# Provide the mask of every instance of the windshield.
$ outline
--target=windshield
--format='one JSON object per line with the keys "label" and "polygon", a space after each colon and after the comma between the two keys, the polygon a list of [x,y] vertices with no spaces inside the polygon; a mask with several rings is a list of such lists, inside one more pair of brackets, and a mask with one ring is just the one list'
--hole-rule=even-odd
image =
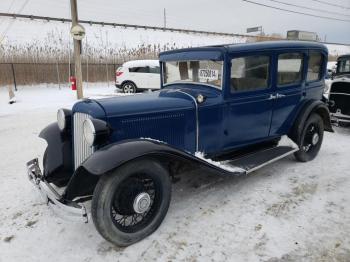
{"label": "windshield", "polygon": [[350,71],[350,58],[346,58],[348,59],[340,59],[337,64],[337,72],[340,73],[349,73]]}
{"label": "windshield", "polygon": [[223,61],[201,60],[192,60],[190,61],[170,61],[164,62],[163,67],[163,75],[164,85],[172,84],[177,83],[197,83],[209,85],[222,90],[222,75]]}

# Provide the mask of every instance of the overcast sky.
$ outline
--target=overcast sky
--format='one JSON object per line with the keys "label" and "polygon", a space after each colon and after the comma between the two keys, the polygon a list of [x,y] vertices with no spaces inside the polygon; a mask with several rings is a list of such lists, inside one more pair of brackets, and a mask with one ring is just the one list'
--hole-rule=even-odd
{"label": "overcast sky", "polygon": [[[260,6],[239,0],[138,0],[123,1],[119,0],[78,0],[79,19],[89,20],[162,26],[163,22],[163,8],[166,8],[167,20],[167,26],[171,27],[235,33],[245,33],[246,27],[262,26],[266,34],[277,33],[285,36],[287,30],[294,29],[317,32],[322,39],[326,38],[328,42],[350,43],[350,0],[326,0],[320,1],[310,0],[306,1],[296,0],[251,0],[259,3],[300,12],[346,20],[348,21],[336,21],[295,14]],[[28,1],[20,13],[46,16],[63,17],[70,17],[70,11],[69,0],[0,0],[0,12],[7,12],[14,13],[19,12],[24,3]],[[316,11],[282,4],[277,2],[282,2],[325,11]],[[320,2],[328,2],[330,5]]]}

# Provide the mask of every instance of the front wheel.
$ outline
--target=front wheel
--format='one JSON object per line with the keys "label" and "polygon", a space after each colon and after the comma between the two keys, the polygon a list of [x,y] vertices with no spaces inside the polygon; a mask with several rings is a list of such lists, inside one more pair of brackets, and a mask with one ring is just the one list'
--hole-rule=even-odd
{"label": "front wheel", "polygon": [[301,162],[305,162],[313,160],[319,152],[323,139],[324,129],[324,125],[323,120],[320,115],[316,114],[312,114],[306,121],[303,129],[298,140],[298,144],[300,149],[294,154],[297,160]]}
{"label": "front wheel", "polygon": [[144,159],[144,160],[133,161],[120,167],[114,172],[103,176],[98,183],[94,191],[91,210],[93,221],[99,233],[107,240],[119,246],[127,246],[141,240],[155,231],[159,226],[163,220],[167,212],[171,197],[171,184],[170,177],[166,169],[156,161]]}
{"label": "front wheel", "polygon": [[135,93],[136,93],[137,90],[136,85],[131,82],[127,82],[123,84],[122,87],[123,92],[128,94]]}

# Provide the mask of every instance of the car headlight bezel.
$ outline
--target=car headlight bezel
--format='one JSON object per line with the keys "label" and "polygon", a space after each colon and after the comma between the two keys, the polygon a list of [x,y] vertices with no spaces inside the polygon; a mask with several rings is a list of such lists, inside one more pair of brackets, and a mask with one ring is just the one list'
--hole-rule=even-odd
{"label": "car headlight bezel", "polygon": [[83,123],[83,135],[85,140],[88,145],[92,146],[101,145],[107,142],[108,139],[111,132],[111,130],[109,126],[105,121],[99,119],[87,118]]}
{"label": "car headlight bezel", "polygon": [[71,110],[67,109],[64,109],[62,108],[57,111],[57,123],[59,128],[61,132],[66,131],[70,129],[71,117]]}
{"label": "car headlight bezel", "polygon": [[96,139],[96,132],[95,128],[91,119],[86,119],[83,123],[83,135],[86,142],[91,146],[93,146]]}

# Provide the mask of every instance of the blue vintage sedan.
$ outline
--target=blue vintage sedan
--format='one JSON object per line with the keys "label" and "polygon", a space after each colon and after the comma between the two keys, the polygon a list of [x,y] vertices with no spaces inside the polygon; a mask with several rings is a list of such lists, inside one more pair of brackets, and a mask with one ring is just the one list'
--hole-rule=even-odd
{"label": "blue vintage sedan", "polygon": [[[38,158],[27,163],[28,175],[53,208],[67,217],[88,220],[88,213],[83,203],[91,200],[91,214],[96,228],[105,239],[120,246],[127,246],[142,239],[156,230],[166,215],[171,197],[171,179],[186,165],[197,166],[223,175],[245,175],[267,164],[294,153],[297,160],[305,162],[315,158],[321,147],[324,131],[333,132],[328,109],[322,96],[328,53],[324,45],[313,42],[280,41],[181,49],[161,53],[159,58],[161,71],[161,90],[151,93],[95,100],[87,99],[76,103],[71,110],[59,109],[56,122],[46,127],[39,135],[48,142],[43,161],[44,172],[39,169]],[[60,195],[53,185],[65,188]]]}

